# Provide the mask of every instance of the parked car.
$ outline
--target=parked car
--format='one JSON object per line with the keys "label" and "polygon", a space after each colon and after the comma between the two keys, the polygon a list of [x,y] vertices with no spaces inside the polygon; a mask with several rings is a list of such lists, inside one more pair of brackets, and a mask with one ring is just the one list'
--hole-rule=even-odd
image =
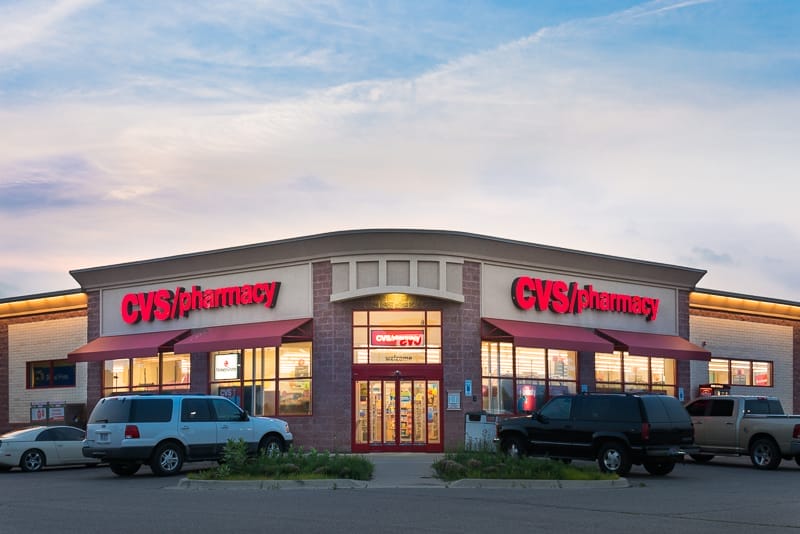
{"label": "parked car", "polygon": [[8,432],[0,436],[0,471],[7,471],[18,466],[24,472],[33,472],[42,470],[46,466],[81,465],[94,465],[100,462],[99,458],[85,458],[82,453],[83,441],[86,433],[81,429],[69,426],[35,426]]}
{"label": "parked car", "polygon": [[136,473],[143,464],[148,464],[156,476],[177,475],[185,462],[213,460],[220,460],[228,440],[244,440],[251,456],[261,451],[270,454],[286,451],[293,441],[288,423],[280,419],[250,416],[227,398],[219,396],[199,395],[126,395],[103,398],[97,404],[89,417],[83,451],[84,456],[108,461],[112,472],[120,476],[130,476]]}
{"label": "parked car", "polygon": [[508,418],[498,422],[496,441],[503,453],[542,456],[569,461],[575,459],[596,460],[601,471],[626,475],[634,464],[641,465],[652,475],[666,475],[672,471],[676,462],[682,460],[687,451],[693,450],[693,430],[691,421],[682,404],[676,398],[664,395],[583,393],[553,397],[539,410],[528,416]]}
{"label": "parked car", "polygon": [[755,468],[771,470],[778,467],[782,459],[793,459],[800,466],[800,415],[786,415],[780,402],[776,397],[734,395],[697,398],[688,404],[686,408],[694,423],[696,444],[699,448],[699,452],[690,456],[699,463],[709,462],[715,455],[732,456],[749,455]]}

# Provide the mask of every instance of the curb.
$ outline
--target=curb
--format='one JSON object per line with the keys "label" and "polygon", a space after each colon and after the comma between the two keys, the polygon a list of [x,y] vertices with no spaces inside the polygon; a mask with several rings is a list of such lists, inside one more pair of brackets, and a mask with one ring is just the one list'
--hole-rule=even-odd
{"label": "curb", "polygon": [[474,488],[497,489],[591,489],[614,488],[626,488],[631,486],[626,478],[620,478],[615,480],[538,480],[516,479],[462,479],[448,484],[447,487],[454,488]]}
{"label": "curb", "polygon": [[184,478],[180,480],[175,489],[208,490],[260,490],[303,489],[326,489],[330,490],[343,489],[354,489],[367,487],[367,482],[348,479],[289,480],[248,480],[236,481],[202,480]]}
{"label": "curb", "polygon": [[379,484],[373,485],[369,482],[346,479],[292,480],[259,480],[237,481],[202,480],[183,478],[174,489],[195,490],[244,490],[257,491],[310,489],[325,490],[379,488],[445,488],[522,489],[591,489],[624,488],[630,487],[628,480],[624,478],[613,480],[592,480],[588,481],[572,480],[477,479],[463,479],[449,483],[430,485],[393,485]]}

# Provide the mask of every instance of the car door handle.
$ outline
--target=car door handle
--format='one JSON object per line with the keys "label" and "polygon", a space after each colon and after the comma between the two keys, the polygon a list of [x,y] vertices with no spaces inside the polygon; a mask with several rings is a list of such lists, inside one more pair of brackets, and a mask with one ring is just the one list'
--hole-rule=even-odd
{"label": "car door handle", "polygon": [[223,425],[222,424],[220,428],[224,429],[228,429],[230,427],[226,424]]}

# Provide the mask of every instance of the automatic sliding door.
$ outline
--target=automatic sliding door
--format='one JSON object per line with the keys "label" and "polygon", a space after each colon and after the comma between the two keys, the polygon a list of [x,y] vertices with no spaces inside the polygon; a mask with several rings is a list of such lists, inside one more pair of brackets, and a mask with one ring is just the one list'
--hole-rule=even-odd
{"label": "automatic sliding door", "polygon": [[440,380],[415,380],[381,379],[355,382],[354,393],[356,397],[354,420],[354,444],[382,450],[408,450],[408,446],[423,446],[440,443],[439,390]]}

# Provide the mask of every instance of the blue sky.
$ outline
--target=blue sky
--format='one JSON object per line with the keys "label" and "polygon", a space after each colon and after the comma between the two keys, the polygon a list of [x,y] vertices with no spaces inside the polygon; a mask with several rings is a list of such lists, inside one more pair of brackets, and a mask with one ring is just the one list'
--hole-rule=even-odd
{"label": "blue sky", "polygon": [[456,230],[708,270],[699,287],[800,302],[800,211],[797,207],[800,121],[800,1],[782,0],[533,1],[158,1],[0,1],[0,298],[77,288],[70,270],[355,228],[428,228]]}

